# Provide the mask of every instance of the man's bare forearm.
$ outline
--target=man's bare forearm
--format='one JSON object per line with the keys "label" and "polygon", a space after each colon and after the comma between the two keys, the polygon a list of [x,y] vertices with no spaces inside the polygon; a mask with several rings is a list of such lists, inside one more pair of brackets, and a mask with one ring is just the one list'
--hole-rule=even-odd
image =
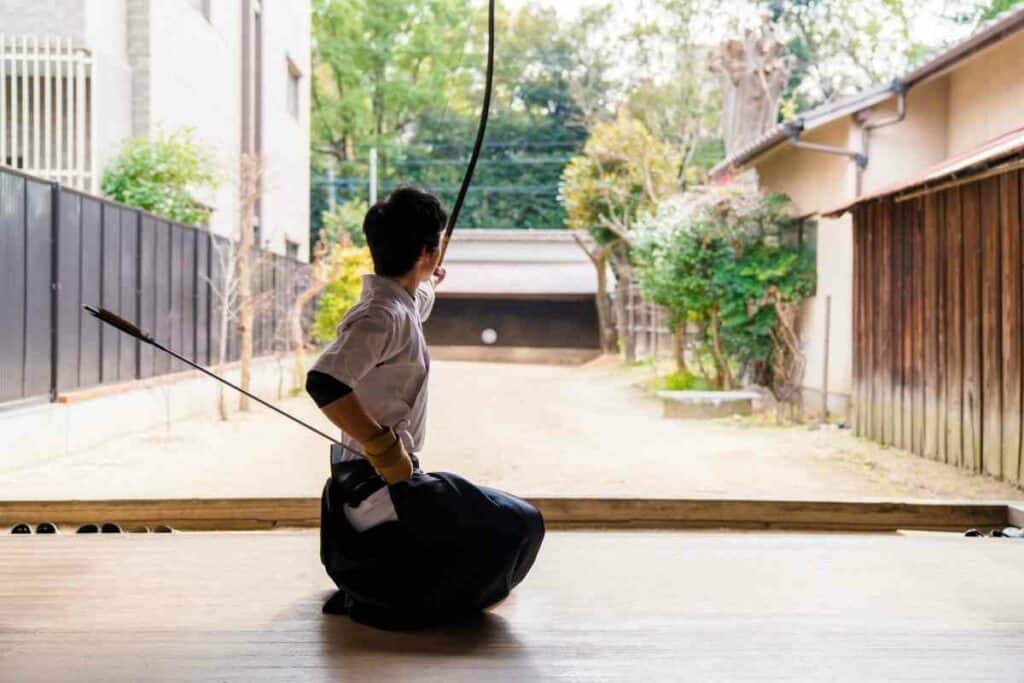
{"label": "man's bare forearm", "polygon": [[341,398],[321,407],[322,412],[327,416],[329,420],[347,434],[362,444],[366,443],[382,432],[383,427],[368,414],[354,391]]}

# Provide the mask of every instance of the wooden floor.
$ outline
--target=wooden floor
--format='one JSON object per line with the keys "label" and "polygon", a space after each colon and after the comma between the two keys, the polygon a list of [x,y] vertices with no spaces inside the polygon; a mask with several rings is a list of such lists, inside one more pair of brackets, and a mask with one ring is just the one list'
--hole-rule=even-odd
{"label": "wooden floor", "polygon": [[378,632],[319,612],[332,587],[318,563],[316,533],[298,532],[99,536],[0,537],[0,681],[492,681],[933,680],[1021,681],[1024,672],[1024,541],[930,534],[912,535],[655,532],[552,532],[533,572],[512,598],[475,622],[417,635]]}

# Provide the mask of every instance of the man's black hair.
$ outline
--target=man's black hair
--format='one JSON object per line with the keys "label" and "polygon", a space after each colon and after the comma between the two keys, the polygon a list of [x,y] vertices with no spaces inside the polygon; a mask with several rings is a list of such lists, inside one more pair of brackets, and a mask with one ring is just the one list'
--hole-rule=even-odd
{"label": "man's black hair", "polygon": [[439,247],[441,233],[447,221],[447,214],[436,196],[421,189],[410,187],[400,187],[370,208],[364,220],[363,229],[374,264],[375,271],[378,275],[390,277],[402,276],[412,270],[425,246],[431,253]]}

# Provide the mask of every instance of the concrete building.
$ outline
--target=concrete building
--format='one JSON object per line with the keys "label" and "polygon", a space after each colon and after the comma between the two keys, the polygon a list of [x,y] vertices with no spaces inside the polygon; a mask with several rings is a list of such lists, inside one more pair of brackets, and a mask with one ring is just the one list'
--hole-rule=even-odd
{"label": "concrete building", "polygon": [[[972,37],[938,54],[892,84],[870,89],[843,101],[809,111],[768,131],[759,139],[712,170],[714,179],[723,183],[736,174],[754,170],[760,189],[790,195],[798,214],[816,223],[817,291],[804,308],[800,327],[807,361],[804,383],[804,405],[810,411],[820,410],[826,365],[828,372],[828,404],[831,411],[844,414],[849,410],[852,372],[853,247],[851,214],[824,216],[837,207],[919,175],[936,165],[968,153],[1024,124],[1024,8],[1011,11],[978,30]],[[829,354],[825,357],[825,299],[831,299]],[[828,150],[807,148],[804,143],[825,146]]]}
{"label": "concrete building", "polygon": [[96,194],[104,167],[130,137],[152,137],[161,130],[191,128],[195,139],[210,151],[224,179],[218,189],[196,198],[213,208],[209,227],[220,235],[236,234],[239,211],[239,166],[242,153],[258,155],[263,161],[263,188],[257,214],[260,245],[305,259],[308,255],[310,0],[13,0],[3,0],[0,11],[0,163],[54,179]]}

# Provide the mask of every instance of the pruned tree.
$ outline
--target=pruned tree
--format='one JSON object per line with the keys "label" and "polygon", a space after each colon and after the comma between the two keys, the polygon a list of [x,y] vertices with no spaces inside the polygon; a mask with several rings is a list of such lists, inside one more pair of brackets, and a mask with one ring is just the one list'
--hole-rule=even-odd
{"label": "pruned tree", "polygon": [[[254,341],[254,323],[257,303],[253,290],[253,269],[255,238],[255,213],[262,187],[263,166],[260,158],[251,154],[243,153],[240,160],[239,181],[239,198],[240,206],[238,255],[236,264],[238,283],[238,327],[240,335],[240,387],[246,391],[250,391]],[[250,408],[250,400],[243,394],[239,394],[239,409],[247,412]]]}
{"label": "pruned tree", "polygon": [[[217,264],[215,271],[220,277],[204,277],[210,289],[214,304],[219,312],[218,331],[217,365],[216,370],[217,374],[222,374],[228,358],[229,336],[232,324],[237,319],[238,285],[236,254],[236,245],[234,240],[212,237],[212,255]],[[217,408],[220,419],[227,420],[229,416],[224,385],[218,382]]]}
{"label": "pruned tree", "polygon": [[722,125],[726,154],[731,156],[751,143],[776,123],[782,95],[788,83],[789,72],[794,62],[793,58],[787,54],[785,45],[777,38],[772,24],[765,22],[757,29],[746,29],[741,37],[723,41],[712,54],[709,64],[711,71],[717,76],[722,99]]}

